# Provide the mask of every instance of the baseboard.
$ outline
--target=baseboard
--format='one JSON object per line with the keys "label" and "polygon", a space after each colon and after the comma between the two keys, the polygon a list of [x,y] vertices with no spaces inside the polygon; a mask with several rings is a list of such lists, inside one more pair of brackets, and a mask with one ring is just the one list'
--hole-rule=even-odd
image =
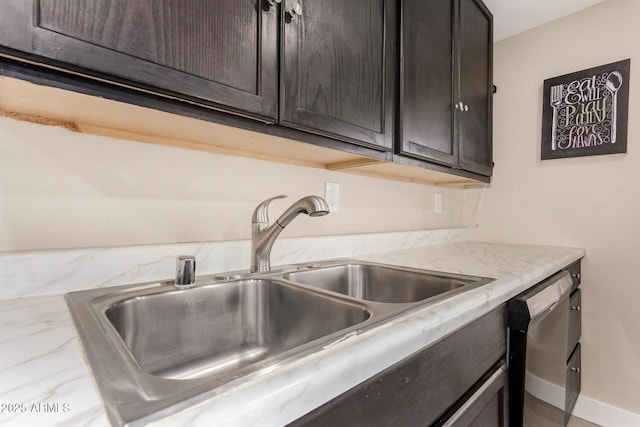
{"label": "baseboard", "polygon": [[[581,394],[578,398],[575,406],[572,415],[603,427],[629,427],[640,426],[640,415],[597,400]],[[530,393],[537,398],[559,408],[564,407],[565,390],[557,385],[542,379],[528,372],[526,375],[527,386]]]}
{"label": "baseboard", "polygon": [[640,415],[597,400],[581,394],[578,399],[572,415],[603,427],[623,427],[640,426]]}

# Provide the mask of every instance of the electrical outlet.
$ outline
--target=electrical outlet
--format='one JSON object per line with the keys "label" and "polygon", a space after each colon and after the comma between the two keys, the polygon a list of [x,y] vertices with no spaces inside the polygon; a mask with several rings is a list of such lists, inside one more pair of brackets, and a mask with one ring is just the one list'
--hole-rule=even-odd
{"label": "electrical outlet", "polygon": [[325,200],[329,207],[329,212],[339,212],[340,200],[340,187],[338,183],[329,182],[325,182]]}
{"label": "electrical outlet", "polygon": [[442,193],[437,192],[435,193],[434,194],[434,213],[442,213]]}

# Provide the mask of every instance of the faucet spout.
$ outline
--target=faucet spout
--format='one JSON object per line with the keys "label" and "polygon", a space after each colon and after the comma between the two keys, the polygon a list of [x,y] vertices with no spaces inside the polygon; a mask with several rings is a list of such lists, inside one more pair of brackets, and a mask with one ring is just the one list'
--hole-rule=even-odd
{"label": "faucet spout", "polygon": [[321,197],[312,195],[304,197],[294,203],[282,213],[278,219],[271,225],[269,225],[268,212],[268,205],[273,200],[288,197],[285,195],[281,195],[266,200],[260,204],[254,211],[252,218],[252,251],[251,272],[270,271],[270,256],[271,250],[275,241],[283,229],[300,214],[304,213],[312,217],[327,215],[329,212],[329,208],[325,200]]}
{"label": "faucet spout", "polygon": [[312,217],[328,215],[329,211],[329,208],[325,200],[318,196],[311,195],[302,198],[293,204],[286,210],[280,216],[276,221],[283,229],[298,215],[302,213],[306,214]]}

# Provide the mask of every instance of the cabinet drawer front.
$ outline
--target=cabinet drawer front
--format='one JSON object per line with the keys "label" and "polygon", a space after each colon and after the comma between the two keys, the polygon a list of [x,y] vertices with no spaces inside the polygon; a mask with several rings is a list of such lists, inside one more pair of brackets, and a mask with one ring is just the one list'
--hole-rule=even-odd
{"label": "cabinet drawer front", "polygon": [[565,403],[565,426],[570,417],[578,397],[581,390],[581,346],[578,344],[567,365],[566,380]]}
{"label": "cabinet drawer front", "polygon": [[476,390],[449,419],[442,424],[438,423],[436,425],[446,427],[501,427],[505,424],[507,417],[506,413],[508,404],[507,381],[507,368],[505,364],[501,364],[488,378],[485,376],[486,381],[481,385]]}
{"label": "cabinet drawer front", "polygon": [[505,354],[506,344],[505,310],[504,305],[462,329],[391,367],[294,422],[293,426],[383,426],[399,426],[406,427],[430,425],[436,421],[481,378]]}
{"label": "cabinet drawer front", "polygon": [[581,290],[577,289],[571,296],[569,303],[569,317],[567,358],[569,358],[581,336]]}
{"label": "cabinet drawer front", "polygon": [[573,284],[573,289],[575,289],[580,285],[581,281],[581,265],[580,261],[578,261],[566,268],[569,272],[571,276]]}

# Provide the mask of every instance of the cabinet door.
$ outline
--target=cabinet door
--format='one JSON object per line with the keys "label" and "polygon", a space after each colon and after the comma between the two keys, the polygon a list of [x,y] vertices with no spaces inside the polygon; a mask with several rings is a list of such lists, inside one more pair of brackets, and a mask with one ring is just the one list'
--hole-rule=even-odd
{"label": "cabinet door", "polygon": [[566,426],[570,418],[581,390],[581,345],[579,343],[567,363],[565,398],[565,416],[564,421]]}
{"label": "cabinet door", "polygon": [[[280,124],[374,147],[391,148],[393,132],[395,61],[395,2],[383,0],[284,0],[283,50],[280,102]],[[289,13],[296,8],[301,14]]]}
{"label": "cabinet door", "polygon": [[458,164],[460,168],[490,177],[493,163],[492,154],[492,36],[492,15],[480,0],[460,0],[459,15],[459,94],[458,99],[465,105],[458,115],[458,141],[459,149]]}
{"label": "cabinet door", "polygon": [[54,65],[95,76],[115,76],[121,83],[246,114],[268,121],[275,121],[277,114],[277,39],[278,11],[265,0],[158,0],[151,2],[143,0],[4,0],[0,6],[0,44]]}
{"label": "cabinet door", "polygon": [[471,395],[447,421],[441,424],[444,427],[504,427],[507,423],[508,394],[507,391],[507,369],[505,365],[502,365]]}
{"label": "cabinet door", "polygon": [[399,153],[452,166],[456,166],[457,148],[454,144],[453,131],[453,79],[454,73],[452,36],[453,32],[453,11],[454,3],[450,0],[403,0],[402,4],[401,19],[402,30],[401,47],[400,96],[400,136]]}

